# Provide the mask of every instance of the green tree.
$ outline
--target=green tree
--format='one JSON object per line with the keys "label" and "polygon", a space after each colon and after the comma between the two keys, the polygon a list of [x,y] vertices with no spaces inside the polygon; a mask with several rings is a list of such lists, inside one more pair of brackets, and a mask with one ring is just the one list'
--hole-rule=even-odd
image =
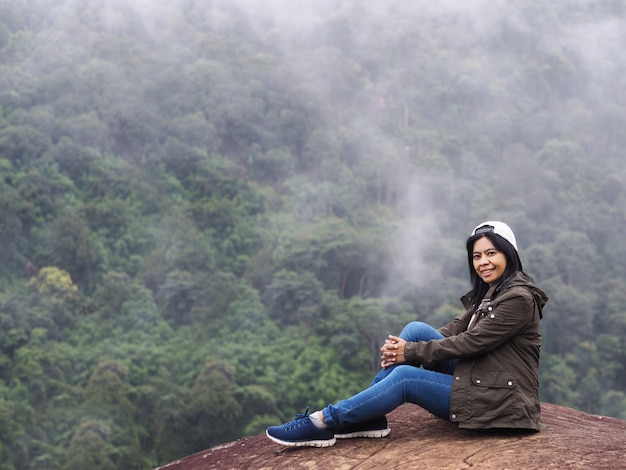
{"label": "green tree", "polygon": [[311,325],[319,314],[319,309],[322,298],[322,288],[320,283],[311,273],[306,272],[301,275],[295,272],[279,271],[275,275],[266,292],[269,313],[271,317],[276,319],[281,325],[296,325],[300,324]]}
{"label": "green tree", "polygon": [[540,389],[541,401],[545,402],[556,403],[575,408],[579,407],[579,396],[576,386],[577,378],[575,373],[564,358],[557,355],[544,353],[541,358],[540,381]]}
{"label": "green tree", "polygon": [[[241,405],[235,394],[236,388],[232,382],[234,371],[230,365],[220,361],[207,362],[196,377],[194,383],[189,392],[189,401],[186,407],[186,412],[191,430],[188,447],[192,451],[197,451],[227,439],[236,438],[237,432],[235,424],[240,417],[242,412]],[[215,423],[221,423],[217,427]]]}
{"label": "green tree", "polygon": [[62,468],[64,470],[82,470],[86,468],[91,468],[95,470],[113,470],[118,468],[109,456],[110,449],[107,443],[110,433],[110,429],[105,425],[97,421],[87,421],[82,423],[72,438],[68,449],[65,463]]}
{"label": "green tree", "polygon": [[15,164],[22,167],[27,168],[43,155],[52,145],[51,138],[31,126],[8,126],[0,130],[0,155]]}
{"label": "green tree", "polygon": [[72,212],[65,212],[43,227],[36,231],[37,247],[37,259],[44,260],[47,265],[58,266],[70,273],[73,279],[76,279],[77,284],[87,291],[94,288],[99,277],[103,261],[103,252],[101,242],[89,228],[85,220],[77,214]]}
{"label": "green tree", "polygon": [[626,394],[621,391],[611,390],[603,394],[600,405],[600,411],[603,415],[615,417],[622,420],[626,419]]}
{"label": "green tree", "polygon": [[[4,248],[0,254],[0,269],[5,274],[9,271],[14,270],[22,260],[20,256],[24,249],[26,240],[22,237],[22,223],[20,218],[22,207],[22,202],[17,191],[4,182],[0,180],[0,242]],[[8,164],[6,160],[0,160],[0,166]]]}

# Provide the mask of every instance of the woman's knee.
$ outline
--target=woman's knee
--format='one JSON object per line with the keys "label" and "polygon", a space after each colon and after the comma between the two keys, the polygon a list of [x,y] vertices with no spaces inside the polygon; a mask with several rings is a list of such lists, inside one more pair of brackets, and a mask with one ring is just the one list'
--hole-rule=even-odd
{"label": "woman's knee", "polygon": [[395,365],[388,375],[393,376],[391,380],[401,380],[406,379],[419,378],[420,374],[420,368],[412,365],[404,364]]}
{"label": "woman's knee", "polygon": [[417,321],[413,321],[406,324],[402,330],[399,336],[405,339],[403,335],[414,335],[419,333],[424,327],[425,323]]}
{"label": "woman's knee", "polygon": [[438,339],[442,337],[441,333],[431,326],[423,322],[414,321],[405,325],[399,336],[403,339],[407,341],[418,341],[425,340]]}

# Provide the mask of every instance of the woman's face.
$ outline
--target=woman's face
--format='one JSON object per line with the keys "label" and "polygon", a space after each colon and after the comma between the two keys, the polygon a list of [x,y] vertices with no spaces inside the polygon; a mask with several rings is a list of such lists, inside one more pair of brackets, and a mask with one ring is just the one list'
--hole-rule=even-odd
{"label": "woman's face", "polygon": [[507,265],[506,258],[504,254],[496,249],[489,237],[483,236],[474,242],[472,254],[473,260],[473,267],[480,278],[486,283],[490,285],[499,280],[504,273]]}

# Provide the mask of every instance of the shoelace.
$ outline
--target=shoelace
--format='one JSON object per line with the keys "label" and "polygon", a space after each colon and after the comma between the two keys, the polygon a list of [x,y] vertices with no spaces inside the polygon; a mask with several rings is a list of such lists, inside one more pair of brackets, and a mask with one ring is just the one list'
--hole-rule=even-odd
{"label": "shoelace", "polygon": [[304,420],[309,418],[309,412],[310,406],[306,409],[304,414],[297,414],[295,415],[293,420],[289,422],[284,424],[283,427],[286,430],[288,430],[302,426],[304,422]]}

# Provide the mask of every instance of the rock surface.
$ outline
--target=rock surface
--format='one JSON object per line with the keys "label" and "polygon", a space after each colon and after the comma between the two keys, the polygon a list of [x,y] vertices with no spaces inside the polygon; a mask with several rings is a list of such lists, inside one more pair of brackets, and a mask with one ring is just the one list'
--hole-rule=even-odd
{"label": "rock surface", "polygon": [[272,442],[263,435],[250,437],[209,449],[158,467],[158,470],[263,469],[360,469],[365,470],[390,468],[451,469],[495,469],[499,470],[566,469],[596,469],[609,470],[626,469],[626,421],[589,414],[553,404],[542,404],[542,421],[548,425],[547,429],[539,433],[504,431],[475,431],[459,429],[456,425],[434,417],[419,407],[407,404],[398,408],[387,416],[392,432],[387,438],[338,440],[335,446],[326,448],[286,448]]}

